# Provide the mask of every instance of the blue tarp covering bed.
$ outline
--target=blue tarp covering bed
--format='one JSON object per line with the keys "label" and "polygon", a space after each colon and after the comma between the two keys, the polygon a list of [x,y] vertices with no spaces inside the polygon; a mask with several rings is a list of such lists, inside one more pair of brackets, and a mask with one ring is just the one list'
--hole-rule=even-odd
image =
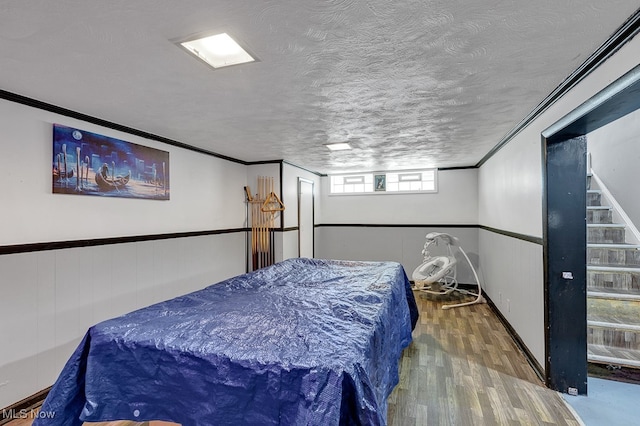
{"label": "blue tarp covering bed", "polygon": [[220,425],[291,425],[386,424],[386,399],[398,381],[398,360],[402,351],[411,341],[411,333],[419,315],[403,266],[393,262],[364,262],[291,259],[266,268],[230,279],[201,290],[100,323],[90,329],[64,368],[42,407],[43,412],[56,414],[53,419],[37,419],[34,425],[81,425],[83,421],[134,420],[167,420],[189,426]]}

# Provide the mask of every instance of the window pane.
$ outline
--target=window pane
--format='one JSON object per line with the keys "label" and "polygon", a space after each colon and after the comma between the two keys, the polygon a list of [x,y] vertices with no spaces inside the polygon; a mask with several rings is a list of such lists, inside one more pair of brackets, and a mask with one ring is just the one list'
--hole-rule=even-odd
{"label": "window pane", "polygon": [[348,176],[344,178],[345,183],[348,184],[354,184],[363,183],[364,181],[364,176]]}
{"label": "window pane", "polygon": [[409,173],[407,174],[403,174],[399,175],[399,179],[401,182],[408,181],[419,181],[423,178],[421,173]]}
{"label": "window pane", "polygon": [[[330,176],[330,193],[337,194],[354,194],[371,193],[382,194],[386,192],[409,192],[436,191],[436,169],[410,171],[365,173],[354,175],[342,175]],[[374,191],[375,180],[373,175],[381,175],[385,176],[386,191]]]}

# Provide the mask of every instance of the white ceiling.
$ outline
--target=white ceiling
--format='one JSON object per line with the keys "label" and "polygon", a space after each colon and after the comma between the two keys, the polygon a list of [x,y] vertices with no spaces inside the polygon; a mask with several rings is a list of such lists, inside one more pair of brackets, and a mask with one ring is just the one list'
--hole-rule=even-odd
{"label": "white ceiling", "polygon": [[[595,50],[639,7],[636,0],[401,0],[201,0],[175,1],[141,0],[0,0],[0,89],[5,90],[245,161],[283,159],[318,172],[391,170],[418,167],[457,167],[474,165]],[[171,40],[217,31],[227,31],[259,58],[259,62],[217,70],[210,69],[177,47]],[[346,140],[355,148],[351,151],[331,152],[322,145]]]}

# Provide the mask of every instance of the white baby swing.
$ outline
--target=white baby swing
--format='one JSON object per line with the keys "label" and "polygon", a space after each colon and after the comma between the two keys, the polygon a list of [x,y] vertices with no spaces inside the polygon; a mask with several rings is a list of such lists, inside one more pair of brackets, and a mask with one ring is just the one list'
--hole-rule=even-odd
{"label": "white baby swing", "polygon": [[[475,269],[464,250],[460,247],[458,238],[448,234],[434,232],[426,235],[426,241],[422,250],[423,258],[423,263],[418,266],[414,271],[412,275],[414,282],[414,289],[427,293],[439,295],[446,295],[456,290],[461,293],[475,296],[474,300],[467,302],[442,306],[443,309],[447,309],[481,303],[485,302],[482,293],[481,285]],[[462,254],[468,263],[474,275],[478,288],[477,293],[471,291],[458,288],[458,282],[456,277],[457,267],[457,261],[453,249],[454,247]],[[431,256],[428,250],[429,246],[435,243],[437,245],[440,240],[447,244],[447,255],[437,256]]]}

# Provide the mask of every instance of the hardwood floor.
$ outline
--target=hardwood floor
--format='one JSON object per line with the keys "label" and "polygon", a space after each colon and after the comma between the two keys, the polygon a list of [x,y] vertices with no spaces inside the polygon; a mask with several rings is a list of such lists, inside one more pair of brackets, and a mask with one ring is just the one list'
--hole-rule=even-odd
{"label": "hardwood floor", "polygon": [[[580,425],[558,394],[544,386],[488,305],[475,305],[447,310],[441,309],[443,299],[415,292],[421,316],[414,332],[414,342],[404,351],[401,361],[401,381],[389,397],[388,426],[400,426],[449,425],[454,426],[477,425]],[[103,423],[84,423],[93,426],[163,426],[171,424],[160,422],[143,423],[127,422],[107,422]],[[31,426],[31,420],[17,420],[6,424],[10,426]]]}
{"label": "hardwood floor", "polygon": [[401,379],[389,399],[388,426],[433,425],[580,425],[558,394],[544,386],[488,305],[482,304],[446,310],[441,309],[443,298],[415,292],[421,316],[413,335],[415,340],[405,351],[401,360]]}

